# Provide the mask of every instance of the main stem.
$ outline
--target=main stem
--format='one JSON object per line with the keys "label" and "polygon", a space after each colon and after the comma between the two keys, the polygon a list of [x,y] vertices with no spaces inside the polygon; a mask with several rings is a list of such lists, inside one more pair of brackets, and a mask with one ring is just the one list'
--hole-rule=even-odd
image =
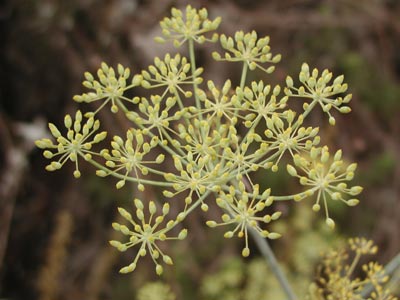
{"label": "main stem", "polygon": [[256,243],[261,253],[267,261],[269,265],[271,270],[279,282],[288,300],[297,300],[297,298],[290,286],[290,285],[287,279],[279,265],[275,256],[266,239],[260,236],[253,228],[249,228],[249,231]]}

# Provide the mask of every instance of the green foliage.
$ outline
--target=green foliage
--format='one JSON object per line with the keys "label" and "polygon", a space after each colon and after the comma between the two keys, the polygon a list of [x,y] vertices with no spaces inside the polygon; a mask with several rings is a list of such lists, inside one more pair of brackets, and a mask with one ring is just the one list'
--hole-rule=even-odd
{"label": "green foliage", "polygon": [[174,294],[171,291],[168,285],[164,284],[160,282],[150,282],[152,283],[147,283],[140,288],[137,293],[137,299],[140,300],[175,300],[176,298]]}
{"label": "green foliage", "polygon": [[212,300],[225,299],[236,300],[240,299],[241,290],[240,288],[243,281],[246,275],[244,271],[245,266],[243,264],[242,260],[236,257],[237,258],[230,258],[225,260],[221,268],[214,273],[207,276],[202,280],[200,288],[200,292],[202,296],[202,299]]}
{"label": "green foliage", "polygon": [[[400,107],[399,101],[400,93],[400,88],[397,82],[387,74],[381,71],[370,61],[362,57],[359,53],[352,52],[348,52],[340,57],[340,68],[345,71],[352,83],[355,89],[359,90],[359,96],[366,105],[368,107],[375,112],[384,125],[389,121],[394,121],[396,117],[396,111],[399,111]],[[373,81],[373,85],[369,83]]]}
{"label": "green foliage", "polygon": [[271,275],[271,272],[266,265],[264,260],[259,258],[253,259],[246,265],[241,259],[230,257],[224,263],[214,274],[208,275],[203,279],[201,286],[201,299],[208,300],[226,299],[235,300],[246,300],[257,299],[261,300],[276,299],[284,299],[278,283]]}
{"label": "green foliage", "polygon": [[375,157],[372,161],[370,171],[363,175],[363,179],[367,182],[372,185],[378,185],[383,184],[388,181],[389,178],[393,178],[393,173],[395,169],[395,163],[396,159],[390,151],[385,152],[380,154]]}

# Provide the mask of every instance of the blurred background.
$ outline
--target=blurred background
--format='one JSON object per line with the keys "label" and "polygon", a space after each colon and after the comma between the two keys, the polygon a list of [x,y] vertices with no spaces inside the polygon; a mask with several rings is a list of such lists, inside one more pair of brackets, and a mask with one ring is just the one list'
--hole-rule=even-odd
{"label": "blurred background", "polygon": [[[329,126],[318,111],[311,119],[312,124],[321,124],[322,143],[333,149],[343,148],[345,160],[359,163],[356,183],[365,187],[360,204],[356,208],[335,207],[333,213],[338,225],[334,234],[323,226],[323,216],[311,213],[310,202],[279,207],[283,212],[282,222],[274,226],[284,237],[272,245],[301,298],[313,276],[321,252],[352,236],[363,236],[374,239],[381,251],[375,259],[384,265],[400,252],[400,1],[394,0],[267,0],[263,1],[239,0],[190,1],[174,0],[69,0],[6,0],[0,6],[0,295],[0,299],[122,299],[174,299],[173,293],[179,299],[284,299],[255,247],[251,258],[244,260],[240,258],[241,241],[222,240],[222,232],[205,228],[203,214],[191,216],[186,222],[190,235],[187,240],[170,244],[168,251],[175,260],[175,267],[167,268],[159,283],[151,260],[144,260],[132,275],[120,275],[117,271],[133,257],[133,252],[121,254],[108,245],[108,240],[117,238],[111,228],[111,222],[117,219],[115,208],[135,196],[135,192],[126,188],[117,194],[114,189],[115,182],[97,178],[91,166],[82,166],[82,178],[78,181],[72,177],[72,164],[53,174],[43,170],[47,162],[33,145],[33,141],[46,135],[47,121],[62,125],[64,113],[73,113],[78,107],[71,97],[84,91],[81,85],[84,71],[96,72],[102,60],[115,67],[118,62],[131,68],[133,73],[139,72],[152,62],[154,56],[177,51],[172,46],[155,44],[152,39],[160,34],[159,20],[169,15],[171,6],[183,8],[189,3],[198,8],[207,7],[211,18],[221,16],[223,20],[219,32],[231,35],[237,30],[256,30],[260,36],[269,34],[273,53],[281,53],[283,58],[272,75],[254,74],[252,79],[262,79],[272,83],[283,83],[287,74],[297,77],[302,62],[308,62],[311,67],[328,68],[337,75],[343,73],[353,95],[351,115],[336,116],[337,126]],[[208,47],[198,48],[199,64],[207,69],[206,77],[221,82],[228,78],[238,82],[242,66],[213,62]],[[268,182],[276,193],[300,190],[283,172]],[[107,114],[101,114],[103,124],[112,134],[119,131]],[[152,298],[155,290],[159,298]]]}

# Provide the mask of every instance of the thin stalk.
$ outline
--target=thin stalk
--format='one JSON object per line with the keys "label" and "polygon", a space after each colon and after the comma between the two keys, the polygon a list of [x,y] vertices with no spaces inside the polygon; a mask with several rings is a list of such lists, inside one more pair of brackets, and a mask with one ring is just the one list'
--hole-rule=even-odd
{"label": "thin stalk", "polygon": [[156,181],[145,179],[141,179],[134,177],[129,176],[125,176],[116,172],[114,172],[111,170],[92,159],[91,158],[88,162],[99,169],[100,170],[102,170],[106,172],[108,176],[110,175],[117,178],[132,182],[138,183],[142,183],[150,185],[166,187],[171,187],[172,183],[161,181]]}
{"label": "thin stalk", "polygon": [[246,81],[248,66],[246,62],[244,62],[243,65],[242,73],[241,75],[240,88],[243,89],[246,82]]}
{"label": "thin stalk", "polygon": [[[303,115],[303,119],[305,119],[312,110],[314,107],[318,102],[317,100],[313,100],[309,105],[307,109],[303,112],[302,117]],[[294,127],[297,125],[297,121],[296,124]]]}
{"label": "thin stalk", "polygon": [[279,265],[275,256],[266,239],[260,236],[252,227],[248,228],[250,233],[255,241],[261,253],[267,261],[269,265],[271,270],[279,282],[288,300],[297,300],[297,298],[290,286],[290,285],[287,279]]}
{"label": "thin stalk", "polygon": [[[196,108],[200,110],[201,107],[199,98],[197,92],[198,87],[197,86],[195,73],[196,69],[196,64],[194,47],[194,43],[193,39],[189,39],[188,41],[189,51],[190,60],[191,68],[193,79],[193,85],[194,93]],[[200,120],[202,116],[203,115],[200,115]]]}
{"label": "thin stalk", "polygon": [[[308,107],[302,114],[303,120],[305,119],[315,106],[318,102],[317,100],[313,100]],[[299,118],[294,124],[292,127],[295,129],[300,125]]]}
{"label": "thin stalk", "polygon": [[[160,141],[157,143],[166,151],[172,156],[175,155],[180,155],[176,151],[167,145],[165,145]],[[122,102],[118,100],[119,101],[118,103],[120,107],[126,115],[129,111],[129,110]],[[141,124],[135,123],[141,130],[145,129],[145,127]],[[187,162],[186,160],[183,156],[182,158],[182,161],[186,166]],[[149,133],[150,137],[152,137],[156,135],[150,131]]]}
{"label": "thin stalk", "polygon": [[347,272],[347,276],[350,277],[350,276],[353,272],[360,259],[361,255],[361,252],[359,251],[357,251],[356,255],[348,271]]}

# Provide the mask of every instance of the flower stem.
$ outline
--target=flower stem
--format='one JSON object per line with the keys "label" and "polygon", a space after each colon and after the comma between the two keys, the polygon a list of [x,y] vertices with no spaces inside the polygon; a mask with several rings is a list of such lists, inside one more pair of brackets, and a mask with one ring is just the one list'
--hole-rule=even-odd
{"label": "flower stem", "polygon": [[246,78],[247,74],[248,66],[246,62],[244,62],[243,65],[242,73],[241,75],[240,88],[243,89],[246,82]]}
{"label": "flower stem", "polygon": [[310,112],[311,112],[314,107],[318,102],[317,100],[313,100],[308,107],[303,113],[303,115],[302,113],[304,120]]}
{"label": "flower stem", "polygon": [[271,270],[274,274],[281,286],[288,300],[296,300],[297,298],[290,286],[288,281],[282,270],[279,265],[275,256],[266,239],[260,236],[252,227],[248,228],[250,233],[255,241],[261,253],[267,261]]}
{"label": "flower stem", "polygon": [[134,177],[129,176],[125,176],[116,172],[113,171],[104,166],[92,159],[91,158],[88,162],[99,169],[100,170],[107,172],[107,176],[110,175],[116,178],[137,183],[142,183],[150,185],[166,187],[171,187],[172,183],[161,181],[157,181],[145,179],[141,179]]}
{"label": "flower stem", "polygon": [[[177,152],[172,148],[167,145],[163,144],[162,141],[159,141],[159,145],[166,151],[171,155],[178,155],[178,157],[180,153]],[[131,111],[129,111],[129,110],[121,101],[117,100],[118,102],[118,104],[125,114],[126,114]],[[135,123],[140,129],[144,130],[145,128],[146,127],[139,123]],[[185,157],[182,157],[182,161],[186,166],[187,162],[185,159]],[[155,136],[155,134],[151,132],[149,132],[149,136],[151,137]]]}
{"label": "flower stem", "polygon": [[193,85],[195,101],[196,106],[199,110],[201,108],[200,103],[200,101],[197,92],[198,87],[197,86],[195,73],[196,69],[196,64],[194,48],[194,43],[193,39],[189,39],[188,41],[189,51],[190,60],[191,68],[193,79]]}
{"label": "flower stem", "polygon": [[352,263],[350,267],[347,272],[347,277],[350,277],[354,270],[356,265],[357,265],[361,257],[361,252],[359,251],[357,251],[355,258],[354,258]]}

